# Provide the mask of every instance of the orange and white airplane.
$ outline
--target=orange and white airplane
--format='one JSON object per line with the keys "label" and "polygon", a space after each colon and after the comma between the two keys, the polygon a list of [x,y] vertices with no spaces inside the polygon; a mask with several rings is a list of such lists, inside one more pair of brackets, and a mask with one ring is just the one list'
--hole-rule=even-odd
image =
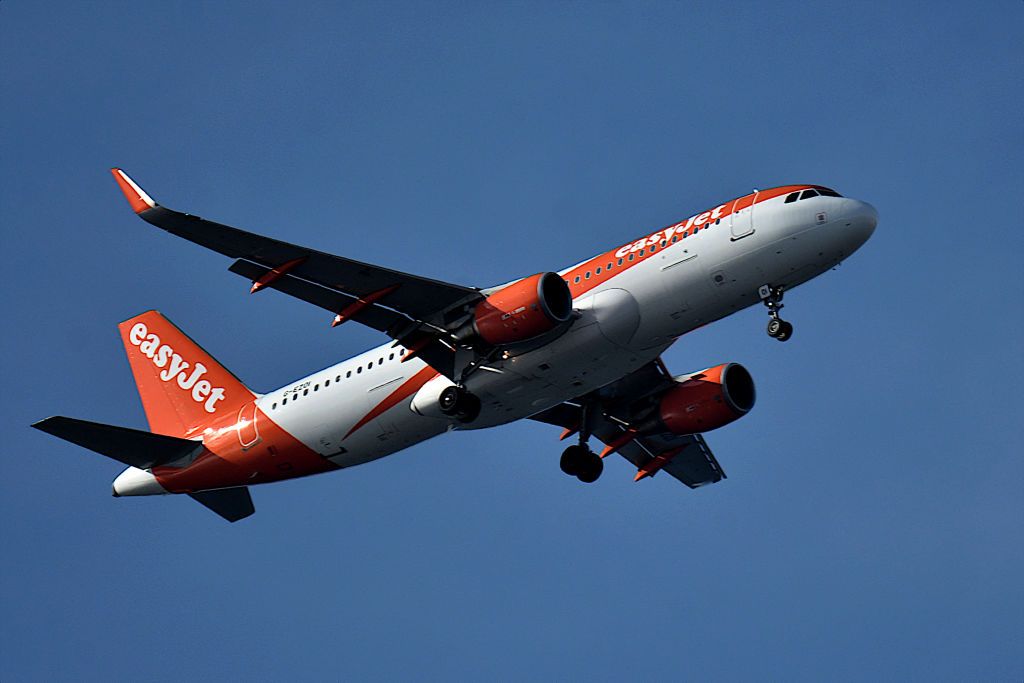
{"label": "orange and white airplane", "polygon": [[[601,475],[604,457],[617,452],[637,467],[637,481],[663,470],[691,488],[717,482],[726,476],[701,434],[733,422],[755,406],[755,386],[746,368],[730,362],[673,377],[659,357],[681,335],[761,301],[768,307],[768,335],[785,342],[794,328],[779,317],[783,293],[838,265],[868,240],[877,225],[877,212],[870,205],[816,185],[792,185],[757,191],[718,205],[558,272],[542,272],[504,285],[481,289],[423,278],[254,234],[160,206],[121,170],[111,170],[134,212],[155,226],[235,259],[229,270],[253,281],[251,292],[275,289],[328,310],[335,326],[351,320],[384,332],[393,341],[264,394],[253,392],[161,314],[152,310],[121,323],[120,330],[151,432],[51,416],[32,426],[115,459],[128,466],[113,482],[113,496],[184,493],[232,522],[254,513],[248,486],[337,470],[383,457],[450,430],[492,427],[525,418],[560,426],[562,439],[576,438],[561,456],[560,469],[586,483]],[[605,444],[600,454],[589,449],[591,437]]]}

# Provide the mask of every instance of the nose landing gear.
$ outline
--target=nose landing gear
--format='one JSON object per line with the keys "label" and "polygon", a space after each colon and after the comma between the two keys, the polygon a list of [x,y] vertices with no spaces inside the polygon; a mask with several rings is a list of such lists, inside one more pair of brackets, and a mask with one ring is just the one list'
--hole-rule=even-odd
{"label": "nose landing gear", "polygon": [[783,287],[773,287],[767,284],[761,286],[758,291],[759,297],[768,309],[769,319],[767,330],[768,335],[780,341],[786,341],[791,338],[793,331],[793,325],[780,317],[779,312],[783,307]]}

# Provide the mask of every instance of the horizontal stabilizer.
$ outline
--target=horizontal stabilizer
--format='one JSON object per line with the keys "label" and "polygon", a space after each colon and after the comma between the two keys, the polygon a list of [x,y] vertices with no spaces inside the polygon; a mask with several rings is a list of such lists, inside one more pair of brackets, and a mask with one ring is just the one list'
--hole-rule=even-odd
{"label": "horizontal stabilizer", "polygon": [[189,456],[202,447],[200,442],[131,429],[60,416],[54,416],[31,425],[37,429],[94,451],[130,466],[146,469],[175,462]]}
{"label": "horizontal stabilizer", "polygon": [[193,499],[230,522],[235,522],[254,514],[255,510],[248,487],[236,487],[224,489],[207,491],[188,494]]}

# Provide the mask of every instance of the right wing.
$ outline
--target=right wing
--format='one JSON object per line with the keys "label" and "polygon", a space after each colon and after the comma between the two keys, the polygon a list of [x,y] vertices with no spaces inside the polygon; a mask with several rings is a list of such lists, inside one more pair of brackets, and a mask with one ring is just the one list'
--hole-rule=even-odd
{"label": "right wing", "polygon": [[477,288],[448,283],[393,270],[266,237],[160,206],[120,169],[111,169],[114,177],[134,211],[144,220],[170,233],[235,259],[229,270],[254,281],[253,292],[270,287],[325,309],[340,317],[335,322],[351,319],[383,332],[419,355],[436,369],[449,376],[455,371],[451,346],[440,342],[451,328],[461,322],[470,306],[484,298]]}
{"label": "right wing", "polygon": [[600,405],[600,410],[591,409],[588,420],[592,434],[606,444],[605,453],[617,452],[638,468],[636,481],[663,470],[689,487],[694,488],[721,481],[726,475],[701,435],[677,435],[666,432],[633,436],[630,428],[639,422],[638,417],[644,415],[653,399],[672,384],[672,378],[659,358],[591,395],[584,396],[558,405],[535,415],[529,419],[563,427],[563,439],[579,430],[584,419],[584,404]]}

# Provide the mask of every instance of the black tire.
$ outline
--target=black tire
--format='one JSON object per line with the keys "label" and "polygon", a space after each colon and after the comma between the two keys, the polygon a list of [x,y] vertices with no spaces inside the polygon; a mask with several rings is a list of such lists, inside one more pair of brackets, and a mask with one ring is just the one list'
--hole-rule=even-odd
{"label": "black tire", "polygon": [[590,450],[585,447],[578,445],[572,445],[565,449],[560,459],[560,467],[563,472],[570,476],[577,476],[584,466],[587,454]]}
{"label": "black tire", "polygon": [[461,404],[459,408],[457,416],[460,422],[467,423],[473,422],[479,415],[481,411],[481,403],[478,397],[471,393],[467,392],[462,392],[461,399]]}
{"label": "black tire", "polygon": [[456,386],[449,386],[442,391],[438,399],[439,408],[444,415],[456,418],[461,422],[468,423],[476,419],[481,411],[481,402],[477,397],[464,389]]}
{"label": "black tire", "polygon": [[588,451],[583,467],[579,470],[576,476],[582,483],[593,483],[600,477],[603,471],[603,460],[595,453]]}
{"label": "black tire", "polygon": [[793,325],[786,321],[782,321],[782,326],[775,338],[781,342],[787,341],[792,337],[793,331]]}
{"label": "black tire", "polygon": [[449,386],[442,391],[438,399],[439,408],[443,414],[451,416],[457,415],[460,401],[460,392],[457,386]]}
{"label": "black tire", "polygon": [[768,335],[774,338],[778,338],[783,328],[786,323],[778,318],[771,318],[768,323],[766,330]]}

